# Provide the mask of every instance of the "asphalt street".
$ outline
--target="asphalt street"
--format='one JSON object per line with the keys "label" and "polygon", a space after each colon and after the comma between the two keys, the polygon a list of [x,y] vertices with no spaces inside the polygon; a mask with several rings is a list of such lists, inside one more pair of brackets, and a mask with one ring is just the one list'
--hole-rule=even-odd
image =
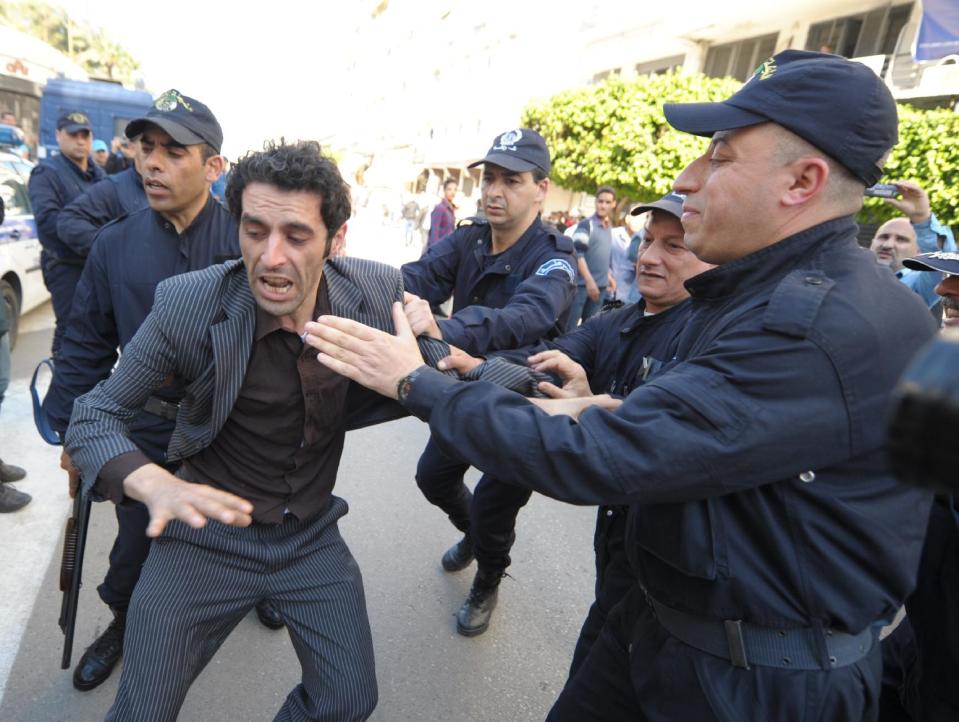
{"label": "asphalt street", "polygon": [[[593,509],[571,507],[536,495],[520,515],[510,574],[504,581],[490,631],[471,640],[457,635],[453,616],[468,591],[475,567],[456,574],[445,573],[438,562],[442,553],[458,537],[443,515],[424,500],[412,480],[416,462],[429,434],[425,425],[412,418],[348,434],[335,492],[351,505],[340,527],[363,572],[376,655],[380,702],[372,720],[393,722],[431,720],[449,722],[542,720],[563,685],[576,636],[591,598],[594,576],[592,554]],[[27,387],[33,366],[49,347],[52,315],[49,304],[24,317],[20,340],[13,354],[13,380],[0,419],[0,455],[28,469],[29,477],[17,487],[34,495],[34,501],[20,512],[0,516],[0,568],[4,573],[0,594],[0,720],[23,722],[102,720],[115,694],[119,671],[101,687],[85,694],[72,689],[69,672],[58,668],[63,637],[57,625],[60,601],[58,581],[62,527],[69,511],[65,476],[58,466],[59,450],[40,441],[32,425]],[[192,688],[179,719],[198,722],[270,720],[298,679],[299,665],[286,631],[273,632],[261,627],[252,614],[239,625]],[[111,505],[94,505],[73,661],[110,621],[109,612],[96,595],[116,529]],[[383,248],[383,235],[353,232],[348,237],[348,252],[398,264],[415,252],[398,241]],[[474,470],[467,479],[471,486],[479,476]]]}

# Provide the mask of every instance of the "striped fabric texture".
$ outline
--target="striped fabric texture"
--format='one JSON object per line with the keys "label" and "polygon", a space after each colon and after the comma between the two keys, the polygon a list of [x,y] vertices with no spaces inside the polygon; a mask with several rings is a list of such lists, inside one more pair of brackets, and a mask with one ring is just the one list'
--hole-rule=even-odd
{"label": "striped fabric texture", "polygon": [[[255,302],[242,261],[230,262],[168,279],[158,286],[153,309],[126,349],[113,375],[76,400],[65,443],[89,490],[106,461],[136,449],[126,426],[150,395],[173,373],[188,382],[167,453],[170,462],[185,459],[211,443],[224,424],[238,396],[246,370],[255,324]],[[328,259],[324,271],[333,315],[350,318],[384,331],[393,332],[392,303],[403,299],[402,277],[396,268],[373,261],[348,257]],[[446,343],[423,336],[418,340],[425,360],[433,366],[450,352]]]}
{"label": "striped fabric texture", "polygon": [[305,524],[294,520],[275,526],[229,527],[214,521],[198,530],[174,520],[154,543],[131,600],[126,627],[122,676],[116,699],[106,719],[115,722],[175,722],[191,684],[230,633],[259,599],[270,599],[283,617],[303,669],[302,681],[288,695],[275,720],[344,722],[366,720],[378,703],[373,648],[360,571],[339,532],[336,521],[347,512],[347,503],[334,495],[325,514]]}

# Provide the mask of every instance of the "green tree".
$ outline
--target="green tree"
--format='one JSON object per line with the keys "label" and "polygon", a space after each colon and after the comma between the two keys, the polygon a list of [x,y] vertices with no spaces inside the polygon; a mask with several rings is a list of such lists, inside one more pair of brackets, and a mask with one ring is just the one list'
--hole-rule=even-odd
{"label": "green tree", "polygon": [[538,130],[545,138],[553,156],[552,178],[560,185],[573,190],[592,192],[599,185],[612,185],[621,195],[639,200],[651,200],[666,194],[678,173],[705,149],[707,141],[672,129],[666,122],[661,109],[665,99],[676,102],[715,101],[729,96],[742,84],[737,81],[692,74],[671,72],[666,74],[629,79],[613,76],[596,85],[564,91],[551,98],[527,105],[522,114],[523,125]]}
{"label": "green tree", "polygon": [[132,55],[102,31],[72,20],[64,9],[39,2],[0,2],[0,22],[18,30],[36,37],[62,52],[79,64],[92,76],[117,81],[130,82],[139,65]]}

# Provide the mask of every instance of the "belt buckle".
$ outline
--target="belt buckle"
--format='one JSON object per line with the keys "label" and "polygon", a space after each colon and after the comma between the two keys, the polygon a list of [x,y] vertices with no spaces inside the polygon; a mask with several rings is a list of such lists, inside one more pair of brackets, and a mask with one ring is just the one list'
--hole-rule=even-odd
{"label": "belt buckle", "polygon": [[747,656],[743,634],[743,625],[742,620],[725,620],[723,621],[729,652],[729,658],[733,666],[746,670],[750,669],[749,661]]}

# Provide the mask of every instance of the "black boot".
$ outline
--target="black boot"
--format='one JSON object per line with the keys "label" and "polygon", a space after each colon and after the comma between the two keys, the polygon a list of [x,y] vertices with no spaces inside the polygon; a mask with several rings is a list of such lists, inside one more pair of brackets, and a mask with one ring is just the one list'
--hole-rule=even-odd
{"label": "black boot", "polygon": [[461,540],[448,549],[443,556],[441,562],[443,568],[449,572],[455,572],[466,568],[474,560],[474,555],[472,541],[469,533],[466,533]]}
{"label": "black boot", "polygon": [[285,623],[279,612],[270,600],[266,599],[261,599],[256,603],[255,608],[256,614],[262,625],[272,630],[277,630],[283,628]]}
{"label": "black boot", "polygon": [[19,467],[7,464],[0,459],[0,483],[5,483],[19,481],[26,477],[26,471]]}
{"label": "black boot", "polygon": [[93,689],[103,683],[110,675],[122,655],[126,610],[120,610],[113,608],[114,619],[104,631],[86,650],[80,660],[74,672],[73,679],[73,686],[80,691],[87,691]]}
{"label": "black boot", "polygon": [[0,485],[0,513],[9,513],[17,511],[26,506],[31,500],[31,496],[12,487],[13,486]]}
{"label": "black boot", "polygon": [[490,572],[478,570],[468,596],[457,614],[457,632],[462,635],[470,637],[479,635],[485,632],[489,626],[491,615],[497,604],[498,589],[503,573],[499,571]]}

